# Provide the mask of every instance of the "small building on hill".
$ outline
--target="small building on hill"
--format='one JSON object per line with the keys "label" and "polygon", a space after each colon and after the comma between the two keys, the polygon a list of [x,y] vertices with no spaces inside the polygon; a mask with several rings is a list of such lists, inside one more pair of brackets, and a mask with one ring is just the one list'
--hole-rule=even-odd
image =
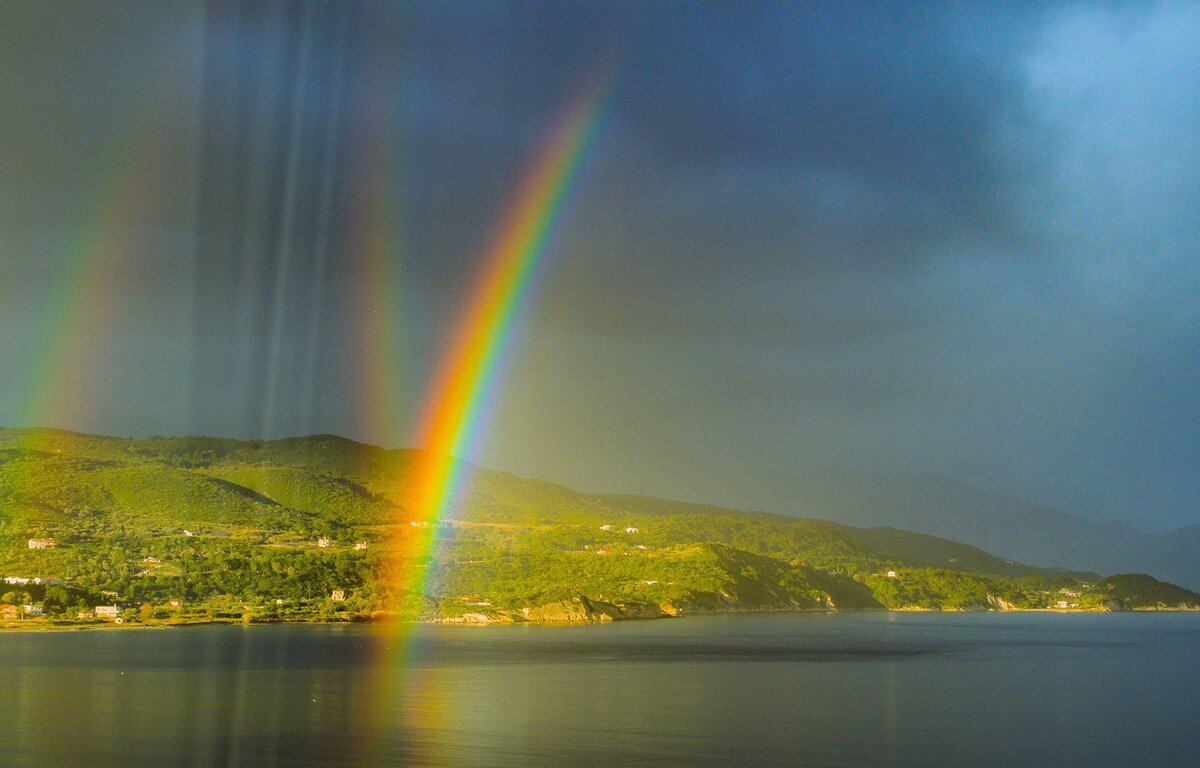
{"label": "small building on hill", "polygon": [[115,605],[101,605],[95,607],[94,611],[96,618],[107,619],[116,619],[120,617],[120,608]]}
{"label": "small building on hill", "polygon": [[44,606],[40,604],[26,604],[20,607],[24,615],[31,618],[44,616],[45,613]]}
{"label": "small building on hill", "polygon": [[30,538],[27,544],[29,549],[50,549],[55,547],[57,542],[52,538]]}
{"label": "small building on hill", "polygon": [[317,546],[320,548],[328,548],[332,546],[332,540],[326,537],[320,537],[317,541]]}
{"label": "small building on hill", "polygon": [[345,590],[340,588],[338,589],[333,589],[331,593],[331,598],[330,598],[332,602],[340,602],[344,601],[346,597]]}

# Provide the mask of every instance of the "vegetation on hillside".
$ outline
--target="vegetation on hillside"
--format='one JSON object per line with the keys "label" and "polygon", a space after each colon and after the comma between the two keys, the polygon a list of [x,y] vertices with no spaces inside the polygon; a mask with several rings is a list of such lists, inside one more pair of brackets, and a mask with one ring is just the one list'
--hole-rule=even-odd
{"label": "vegetation on hillside", "polygon": [[[70,617],[97,605],[119,604],[127,620],[244,615],[256,619],[366,616],[390,608],[421,618],[511,620],[543,615],[539,606],[587,602],[590,611],[619,616],[718,610],[868,608],[927,609],[1199,607],[1200,596],[1140,574],[1110,577],[1026,567],[948,540],[885,528],[862,529],[825,522],[631,496],[580,494],[561,486],[468,466],[469,490],[456,500],[448,520],[433,528],[410,525],[408,476],[417,453],[367,446],[329,435],[266,442],[202,438],[120,439],[45,430],[0,429],[0,576],[0,605],[42,605],[47,614]],[[52,537],[52,548],[30,549],[28,541]]]}

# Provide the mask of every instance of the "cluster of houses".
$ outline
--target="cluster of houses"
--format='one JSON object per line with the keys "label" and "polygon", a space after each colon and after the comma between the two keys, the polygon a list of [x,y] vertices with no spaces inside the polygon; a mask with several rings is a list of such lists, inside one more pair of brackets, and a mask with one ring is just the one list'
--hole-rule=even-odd
{"label": "cluster of houses", "polygon": [[[9,604],[0,604],[0,620],[14,620],[24,618],[36,618],[45,615],[45,607],[41,604],[25,604],[21,605]],[[26,586],[58,585],[63,582],[52,578],[44,579],[40,577],[6,576],[2,578],[5,585]],[[29,543],[30,548],[48,548],[34,545],[34,541],[45,541],[31,539]],[[47,540],[50,541],[49,547],[54,545],[53,540]]]}
{"label": "cluster of houses", "polygon": [[[300,548],[313,545],[311,541],[294,540],[275,541],[272,545],[294,548]],[[323,549],[337,548],[337,542],[331,538],[322,536],[315,539],[315,547]],[[365,541],[358,541],[353,546],[354,551],[362,552],[369,549],[369,544]]]}
{"label": "cluster of houses", "polygon": [[[599,556],[609,556],[617,553],[615,550],[605,547],[599,547],[593,552]],[[622,529],[609,524],[603,524],[599,526],[599,530],[607,532],[621,531]],[[636,534],[640,532],[640,528],[633,526],[627,526],[623,528],[623,532],[627,534]],[[643,551],[647,550],[646,545],[638,544],[636,548]],[[585,549],[592,549],[591,544],[584,544]]]}
{"label": "cluster of houses", "polygon": [[[1078,603],[1064,599],[1057,599],[1055,602],[1055,608],[1060,609],[1078,608]],[[1064,587],[1059,590],[1059,594],[1064,597],[1077,597],[1081,596],[1082,592],[1074,589]]]}
{"label": "cluster of houses", "polygon": [[[0,620],[12,620],[38,618],[46,616],[44,604],[37,604],[15,605],[11,604],[0,604]],[[122,608],[118,605],[99,605],[92,608],[81,609],[75,613],[75,618],[82,620],[100,619],[113,621],[117,623],[123,623]],[[175,610],[182,609],[182,601],[178,599],[171,599],[168,604]]]}
{"label": "cluster of houses", "polygon": [[[327,537],[319,537],[317,540],[317,548],[331,548],[335,546],[335,542],[331,539]],[[354,546],[354,551],[364,551],[370,547],[366,541],[357,541]]]}
{"label": "cluster of houses", "polygon": [[4,604],[0,604],[0,620],[14,620],[24,618],[36,618],[44,615],[44,607],[40,604],[28,604],[22,605]]}
{"label": "cluster of houses", "polygon": [[[46,613],[45,605],[32,603],[23,605],[7,604],[0,604],[0,620],[12,620],[44,617]],[[99,619],[112,620],[118,623],[122,622],[122,607],[114,604],[81,609],[74,614],[75,618],[82,620]],[[15,586],[41,586],[64,585],[67,583],[58,579],[50,578],[15,576],[11,575],[2,577],[3,584]],[[102,590],[101,596],[115,601],[120,598],[120,594],[112,590]],[[173,598],[167,602],[171,609],[180,610],[183,606],[183,599]],[[143,562],[152,563],[160,563],[159,558],[147,557]]]}

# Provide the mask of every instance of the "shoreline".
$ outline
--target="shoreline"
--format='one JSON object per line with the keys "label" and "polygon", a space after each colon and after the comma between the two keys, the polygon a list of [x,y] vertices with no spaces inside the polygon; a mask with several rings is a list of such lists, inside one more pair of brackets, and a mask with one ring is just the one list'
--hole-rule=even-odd
{"label": "shoreline", "polygon": [[1004,610],[986,609],[939,609],[908,607],[904,608],[802,609],[756,609],[690,612],[685,615],[649,617],[635,616],[612,620],[478,620],[444,619],[401,620],[394,617],[366,616],[325,619],[261,620],[246,622],[240,619],[203,619],[157,623],[72,622],[68,621],[45,622],[36,618],[0,625],[0,634],[141,630],[167,630],[185,627],[208,626],[228,626],[241,627],[291,625],[426,625],[471,627],[500,626],[583,626],[640,621],[683,619],[699,616],[730,616],[767,613],[784,614],[926,613],[933,614],[1127,614],[1200,613],[1200,609],[1171,607],[1139,607],[1115,611],[1102,608],[1090,609],[1029,608]]}

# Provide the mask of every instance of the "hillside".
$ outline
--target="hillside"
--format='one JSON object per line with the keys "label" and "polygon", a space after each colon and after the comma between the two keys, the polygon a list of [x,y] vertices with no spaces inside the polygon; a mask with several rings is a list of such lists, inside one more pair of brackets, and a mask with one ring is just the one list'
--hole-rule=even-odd
{"label": "hillside", "polygon": [[935,535],[970,544],[1002,557],[1043,566],[1058,566],[1086,571],[1141,571],[1200,590],[1200,527],[1185,528],[1162,535],[1150,535],[1123,524],[1100,523],[1013,496],[986,492],[948,478],[931,475],[878,475],[841,469],[833,469],[794,477],[781,509],[806,517],[815,516],[855,526],[889,526]]}
{"label": "hillside", "polygon": [[[264,442],[203,438],[120,439],[49,430],[0,429],[0,571],[8,580],[0,604],[42,604],[51,615],[72,616],[97,604],[118,604],[129,621],[187,615],[295,619],[367,616],[392,607],[412,617],[437,620],[598,620],[724,610],[879,608],[909,609],[1076,608],[1190,608],[1200,606],[1200,595],[1143,576],[1102,579],[1094,574],[1028,567],[946,539],[889,528],[868,528],[627,495],[588,495],[554,484],[468,466],[473,482],[436,529],[410,525],[408,478],[417,452],[382,449],[327,435]],[[399,593],[395,569],[419,572],[422,593]],[[29,539],[54,539],[52,548],[31,549]]]}

